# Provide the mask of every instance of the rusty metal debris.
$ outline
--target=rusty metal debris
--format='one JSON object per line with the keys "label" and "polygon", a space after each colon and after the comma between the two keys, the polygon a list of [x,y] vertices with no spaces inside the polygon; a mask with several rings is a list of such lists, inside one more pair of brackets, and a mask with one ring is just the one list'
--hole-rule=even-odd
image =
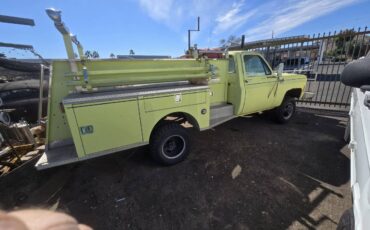
{"label": "rusty metal debris", "polygon": [[44,143],[45,127],[41,125],[30,128],[29,124],[23,121],[15,124],[7,125],[0,123],[0,133],[2,137],[2,141],[1,145],[2,149],[0,152],[0,175],[3,175],[20,166],[24,163],[38,156],[41,152],[43,148],[41,147]]}

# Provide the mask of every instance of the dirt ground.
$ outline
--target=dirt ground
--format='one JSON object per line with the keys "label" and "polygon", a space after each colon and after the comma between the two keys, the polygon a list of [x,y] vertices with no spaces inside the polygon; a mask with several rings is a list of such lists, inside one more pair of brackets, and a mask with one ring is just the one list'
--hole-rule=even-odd
{"label": "dirt ground", "polygon": [[[278,125],[261,116],[235,119],[213,129],[193,135],[193,144],[191,153],[185,162],[169,167],[163,167],[155,164],[147,154],[147,146],[63,167],[38,172],[31,165],[22,168],[5,177],[0,178],[0,207],[7,210],[18,208],[41,207],[61,210],[74,216],[81,222],[98,229],[335,229],[342,212],[351,206],[351,198],[349,180],[349,153],[343,140],[344,126],[343,118],[325,117],[309,113],[299,112],[291,123],[284,125]],[[234,168],[239,165],[241,169],[239,176]],[[232,170],[237,177],[232,179]]]}

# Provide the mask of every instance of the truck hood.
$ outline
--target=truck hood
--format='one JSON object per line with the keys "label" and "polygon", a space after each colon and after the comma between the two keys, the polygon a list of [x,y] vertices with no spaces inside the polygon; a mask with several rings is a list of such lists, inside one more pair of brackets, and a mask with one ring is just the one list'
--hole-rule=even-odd
{"label": "truck hood", "polygon": [[288,73],[283,73],[283,75],[284,79],[291,80],[296,80],[300,79],[303,80],[307,80],[307,76],[302,74]]}

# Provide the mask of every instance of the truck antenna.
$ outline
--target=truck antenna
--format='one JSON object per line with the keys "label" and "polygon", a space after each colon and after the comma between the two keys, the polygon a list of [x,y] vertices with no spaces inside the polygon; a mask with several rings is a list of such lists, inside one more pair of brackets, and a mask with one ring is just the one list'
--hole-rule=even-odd
{"label": "truck antenna", "polygon": [[198,15],[197,20],[197,29],[193,30],[195,29],[189,29],[188,32],[188,50],[190,50],[191,46],[191,32],[199,32],[200,30],[200,18]]}

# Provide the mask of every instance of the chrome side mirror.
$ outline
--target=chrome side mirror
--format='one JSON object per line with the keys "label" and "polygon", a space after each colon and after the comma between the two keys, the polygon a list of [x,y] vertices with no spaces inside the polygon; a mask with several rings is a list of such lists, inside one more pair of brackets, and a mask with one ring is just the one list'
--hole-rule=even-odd
{"label": "chrome side mirror", "polygon": [[283,73],[284,67],[284,63],[280,63],[278,67],[277,74],[277,76],[279,80],[283,80]]}
{"label": "chrome side mirror", "polygon": [[61,11],[53,8],[50,8],[46,9],[46,12],[49,17],[49,18],[53,20],[55,26],[61,34],[65,35],[69,35],[69,30],[64,24],[62,21],[61,16]]}
{"label": "chrome side mirror", "polygon": [[62,20],[61,11],[53,8],[49,8],[45,10],[50,19],[53,21],[56,28],[63,36],[66,49],[67,53],[69,59],[74,59],[76,58],[73,50],[73,43],[77,46],[80,59],[85,59],[84,55],[83,48],[82,44],[77,39],[76,35],[71,34],[69,30],[65,25]]}
{"label": "chrome side mirror", "polygon": [[61,23],[61,11],[59,10],[57,10],[53,8],[50,8],[46,9],[46,12],[49,17],[56,23]]}

